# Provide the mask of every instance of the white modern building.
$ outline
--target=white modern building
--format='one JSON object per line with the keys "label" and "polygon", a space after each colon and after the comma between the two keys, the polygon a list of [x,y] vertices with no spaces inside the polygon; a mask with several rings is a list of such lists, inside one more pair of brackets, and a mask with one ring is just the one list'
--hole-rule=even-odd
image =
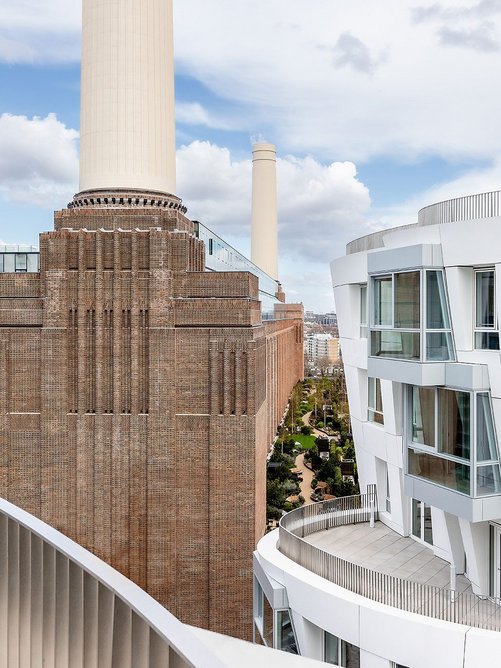
{"label": "white modern building", "polygon": [[350,668],[472,668],[497,665],[501,651],[501,485],[499,445],[501,433],[501,360],[499,340],[499,315],[501,307],[501,191],[454,199],[421,210],[416,224],[378,232],[348,244],[346,256],[332,263],[332,274],[361,488],[363,495],[294,510],[282,519],[280,529],[262,539],[255,554],[255,634],[272,639],[275,647],[283,646],[282,629],[288,619],[300,654]]}

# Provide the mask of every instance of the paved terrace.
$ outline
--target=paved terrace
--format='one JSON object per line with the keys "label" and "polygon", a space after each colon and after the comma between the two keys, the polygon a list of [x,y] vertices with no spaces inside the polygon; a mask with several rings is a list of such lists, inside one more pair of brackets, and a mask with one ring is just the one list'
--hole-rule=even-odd
{"label": "paved terrace", "polygon": [[[317,532],[304,538],[308,542],[330,553],[347,561],[385,574],[419,583],[448,589],[450,584],[450,566],[448,562],[434,555],[432,549],[410,538],[403,537],[380,522],[376,522],[374,529],[367,523],[351,524]],[[456,591],[461,592],[472,593],[471,583],[463,576],[459,575],[456,582]]]}

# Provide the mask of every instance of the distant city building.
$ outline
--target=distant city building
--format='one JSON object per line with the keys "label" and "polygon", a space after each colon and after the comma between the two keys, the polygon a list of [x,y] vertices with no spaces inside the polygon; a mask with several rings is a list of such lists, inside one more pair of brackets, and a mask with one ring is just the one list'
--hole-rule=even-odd
{"label": "distant city building", "polygon": [[318,334],[310,334],[305,337],[305,352],[308,358],[308,361],[314,364],[321,362],[328,365],[334,365],[339,362],[340,356],[339,339],[334,337],[330,334],[316,333]]}
{"label": "distant city building", "polygon": [[322,325],[331,326],[337,326],[337,315],[334,313],[318,314],[312,311],[305,311],[305,323],[317,323]]}

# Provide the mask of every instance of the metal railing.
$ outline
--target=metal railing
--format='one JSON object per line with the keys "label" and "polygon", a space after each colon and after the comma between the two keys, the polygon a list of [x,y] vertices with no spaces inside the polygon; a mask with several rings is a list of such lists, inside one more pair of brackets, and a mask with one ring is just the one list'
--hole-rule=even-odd
{"label": "metal railing", "polygon": [[366,495],[346,497],[307,506],[291,511],[279,521],[279,550],[290,559],[314,573],[343,588],[373,601],[405,611],[441,620],[494,631],[501,631],[501,599],[482,598],[470,593],[459,593],[450,589],[423,584],[379,572],[345,560],[308,542],[303,538],[314,533],[344,525],[370,521],[378,518],[376,490],[371,486]]}

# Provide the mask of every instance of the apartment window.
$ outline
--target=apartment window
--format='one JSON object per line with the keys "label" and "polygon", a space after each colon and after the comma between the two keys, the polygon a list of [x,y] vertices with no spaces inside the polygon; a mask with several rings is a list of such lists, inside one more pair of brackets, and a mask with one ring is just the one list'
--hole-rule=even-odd
{"label": "apartment window", "polygon": [[381,382],[379,378],[368,377],[368,420],[383,425],[384,423],[381,389]]}
{"label": "apartment window", "polygon": [[490,397],[488,393],[483,392],[476,395],[476,490],[477,496],[483,496],[501,493],[501,473],[499,463],[499,457],[495,434]]}
{"label": "apartment window", "polygon": [[360,664],[360,649],[356,646],[349,643],[325,631],[324,634],[324,662],[332,665],[339,666],[343,668],[359,668]]}
{"label": "apartment window", "polygon": [[422,270],[393,273],[388,275],[374,277],[372,283],[372,296],[371,355],[408,360],[440,361],[454,359],[454,352],[446,292],[442,270]]}
{"label": "apartment window", "polygon": [[4,272],[4,254],[0,254],[0,273]]}
{"label": "apartment window", "polygon": [[27,254],[25,253],[16,253],[15,256],[15,272],[23,272],[21,273],[27,272]]}
{"label": "apartment window", "polygon": [[368,329],[367,326],[367,284],[365,284],[360,286],[360,338],[367,338]]}
{"label": "apartment window", "polygon": [[377,356],[413,360],[420,359],[420,271],[393,274],[374,278],[373,283],[373,296],[374,300],[373,315],[373,327],[371,333],[371,354]]}
{"label": "apartment window", "polygon": [[467,392],[443,388],[423,388],[412,386],[409,391],[408,462],[408,473],[453,490],[476,497],[501,493],[501,474],[489,392]]}
{"label": "apartment window", "polygon": [[293,654],[298,654],[298,651],[292,622],[289,610],[278,610],[276,613],[276,631],[275,648]]}
{"label": "apartment window", "polygon": [[484,269],[475,271],[475,321],[474,344],[476,349],[499,350],[499,335],[496,314],[496,306],[495,274],[494,269]]}
{"label": "apartment window", "polygon": [[450,320],[443,273],[442,271],[436,271],[429,270],[425,271],[426,281],[426,332],[425,336],[426,348],[426,361],[441,361],[454,359],[454,354]]}
{"label": "apartment window", "polygon": [[432,545],[433,543],[432,521],[431,514],[431,508],[423,502],[416,499],[412,499],[412,529],[411,527],[412,536],[425,543]]}

